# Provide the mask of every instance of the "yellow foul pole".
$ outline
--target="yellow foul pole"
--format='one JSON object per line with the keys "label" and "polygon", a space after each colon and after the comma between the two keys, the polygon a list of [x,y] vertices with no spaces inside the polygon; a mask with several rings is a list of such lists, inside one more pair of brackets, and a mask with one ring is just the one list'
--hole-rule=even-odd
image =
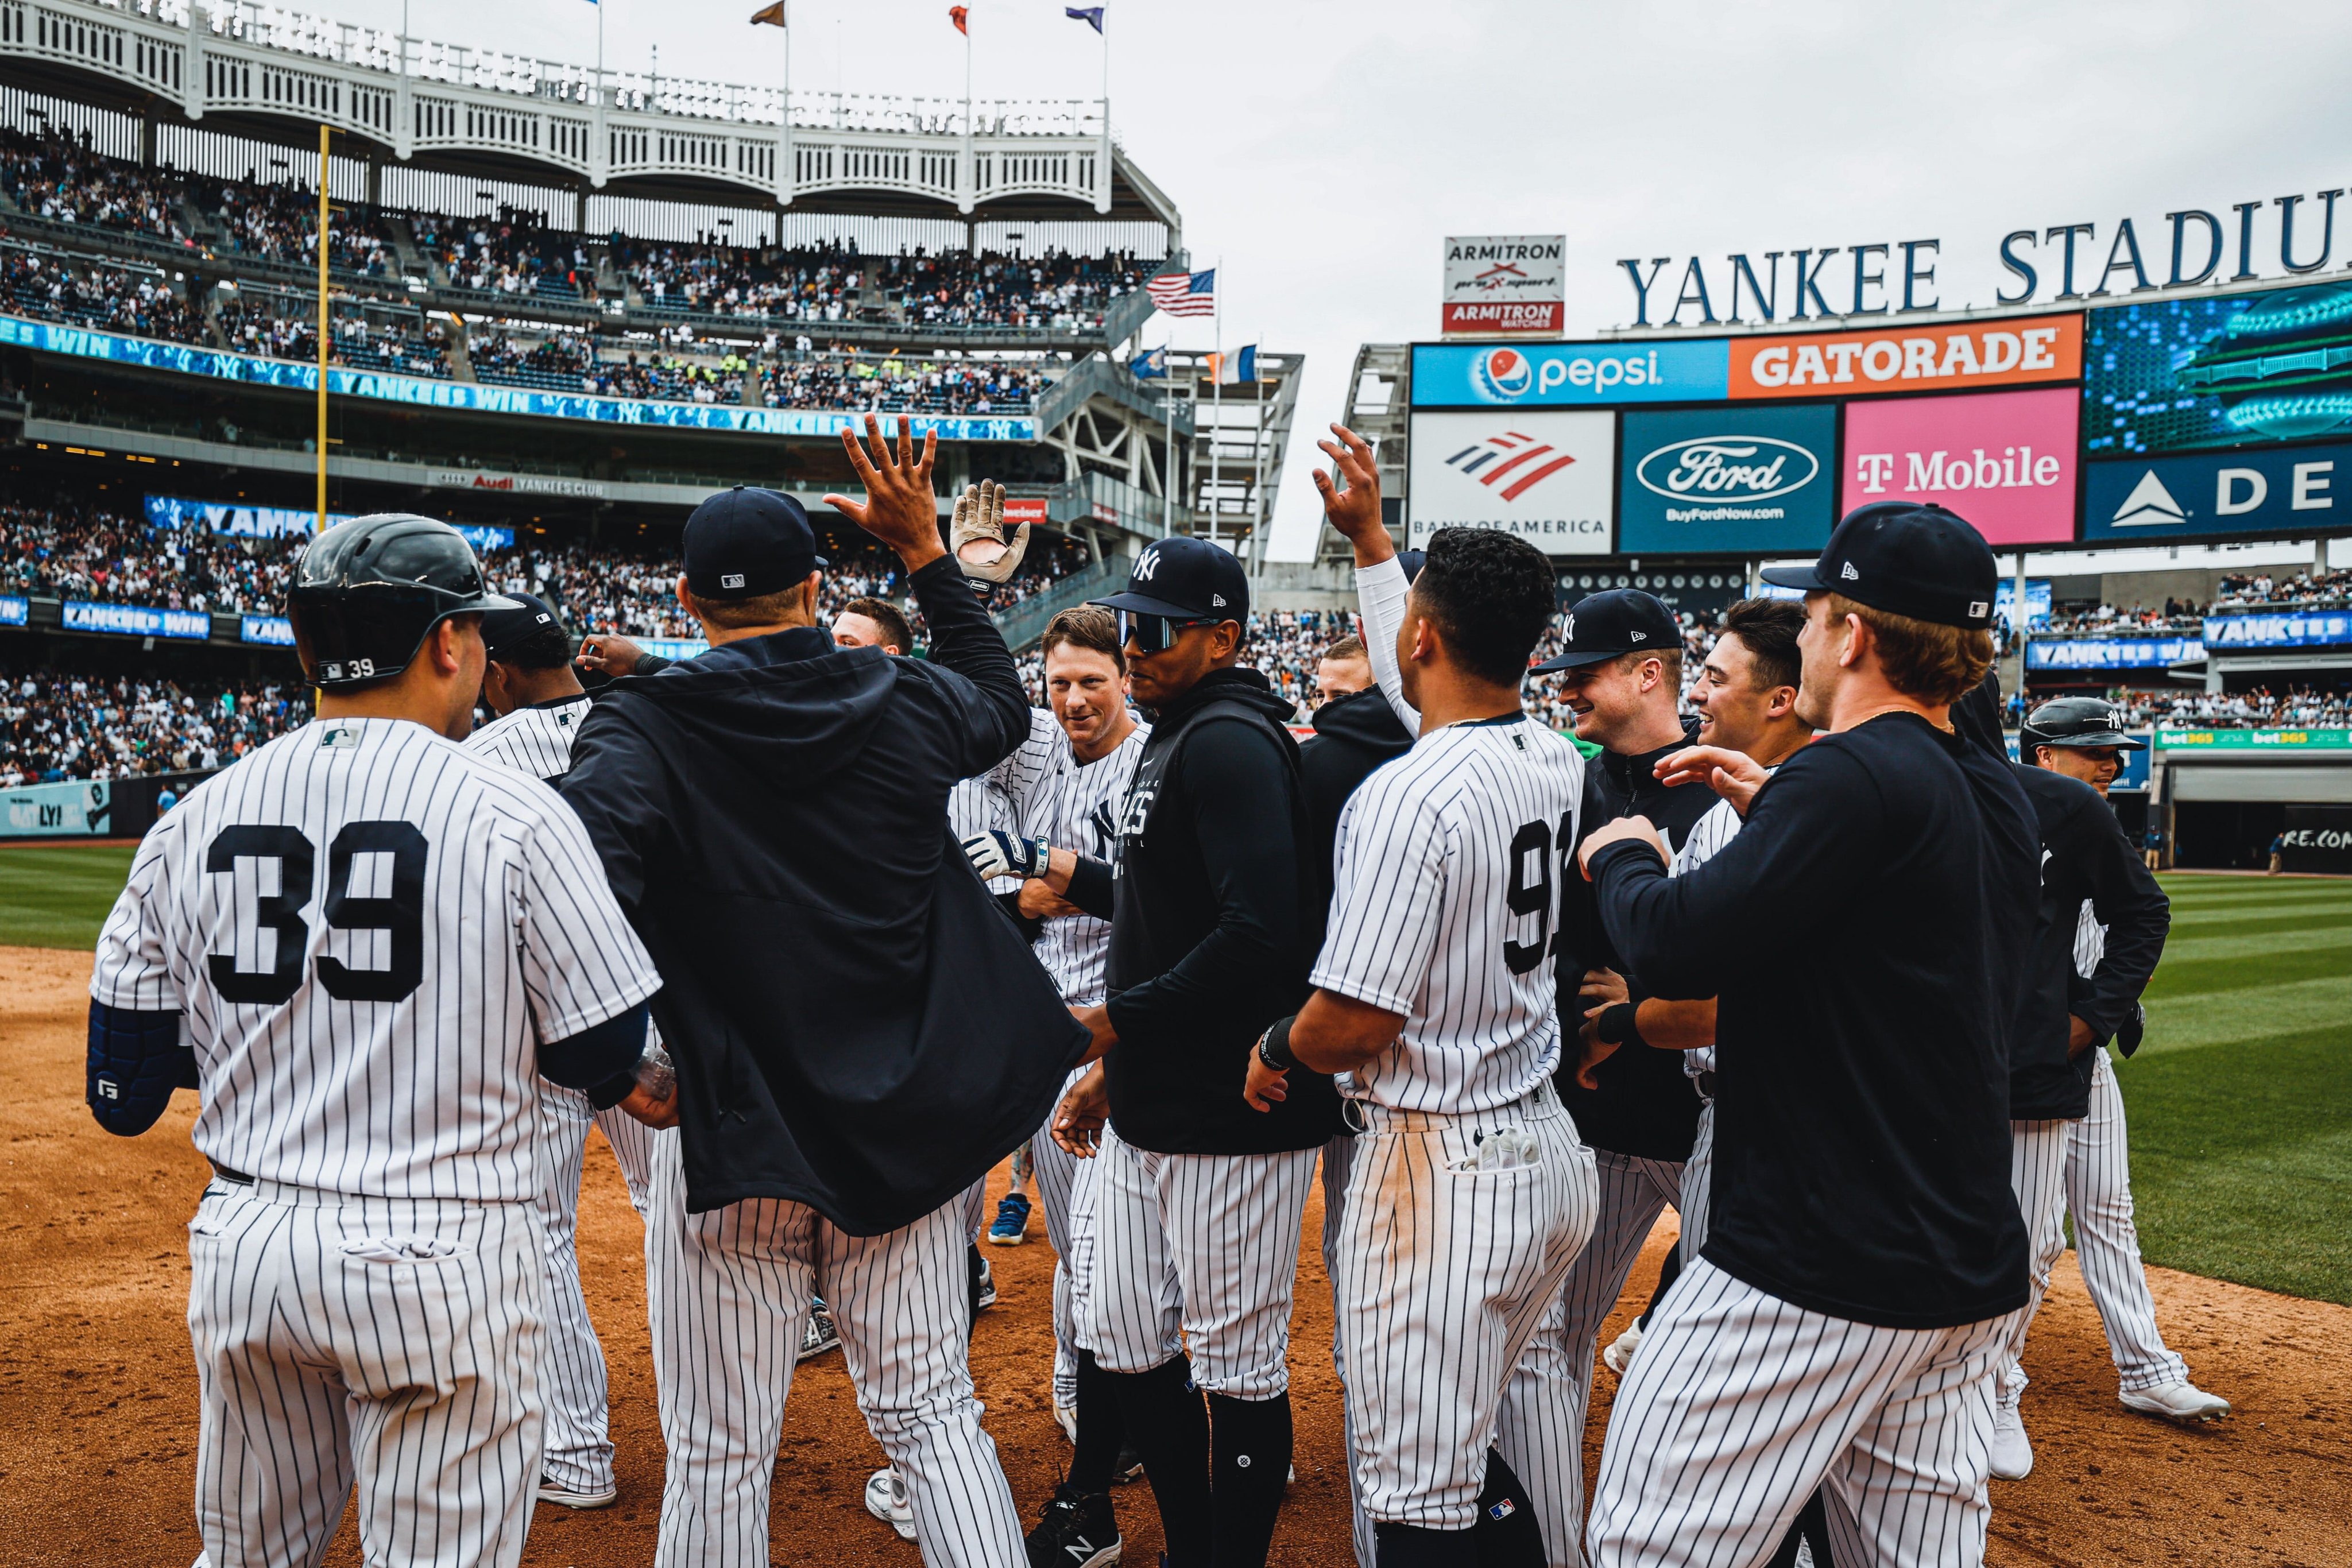
{"label": "yellow foul pole", "polygon": [[316,248],[318,259],[317,370],[317,531],[322,533],[327,529],[328,473],[328,373],[330,318],[328,245],[330,224],[329,172],[331,128],[320,124],[318,174],[319,214]]}

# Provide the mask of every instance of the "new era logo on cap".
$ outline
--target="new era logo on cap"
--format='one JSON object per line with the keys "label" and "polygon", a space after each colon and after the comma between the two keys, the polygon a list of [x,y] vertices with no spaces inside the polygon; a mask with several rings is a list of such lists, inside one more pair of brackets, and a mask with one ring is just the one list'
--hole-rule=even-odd
{"label": "new era logo on cap", "polygon": [[1223,608],[1226,606],[1226,601],[1222,594],[1212,594],[1212,608]]}
{"label": "new era logo on cap", "polygon": [[1842,580],[1859,580],[1860,575],[1852,561],[1846,561],[1842,564],[1840,575]]}

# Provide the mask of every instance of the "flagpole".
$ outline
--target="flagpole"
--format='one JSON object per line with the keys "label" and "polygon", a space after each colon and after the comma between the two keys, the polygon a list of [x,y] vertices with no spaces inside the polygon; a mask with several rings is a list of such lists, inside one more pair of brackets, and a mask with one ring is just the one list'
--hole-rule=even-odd
{"label": "flagpole", "polygon": [[[1218,530],[1219,501],[1217,487],[1221,481],[1221,468],[1217,440],[1222,420],[1222,391],[1224,366],[1222,346],[1222,279],[1219,276],[1213,295],[1213,413],[1210,438],[1210,454],[1212,460],[1211,487],[1208,493],[1210,514],[1210,541],[1215,543]],[[1222,258],[1220,255],[1215,268],[1216,273],[1222,273]]]}

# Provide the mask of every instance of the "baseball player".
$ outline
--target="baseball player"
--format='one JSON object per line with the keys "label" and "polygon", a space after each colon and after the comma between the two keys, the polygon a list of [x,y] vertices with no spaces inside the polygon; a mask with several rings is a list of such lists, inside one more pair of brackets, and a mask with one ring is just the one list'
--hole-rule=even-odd
{"label": "baseball player", "polygon": [[[581,1286],[576,1247],[577,1207],[589,1125],[601,1129],[623,1173],[632,1205],[651,1228],[653,1146],[677,1134],[650,1129],[617,1107],[599,1112],[578,1092],[541,1082],[542,1157],[549,1176],[539,1201],[548,1245],[548,1343],[545,1364],[547,1449],[539,1500],[581,1509],[604,1508],[617,1500],[609,1424],[607,1368]],[[593,702],[574,674],[570,639],[552,606],[532,594],[509,593],[518,607],[486,613],[481,626],[487,658],[481,695],[497,716],[466,739],[469,750],[551,783],[570,770],[572,741]],[[653,1343],[665,1343],[659,1272],[648,1271],[648,1314]],[[666,1358],[656,1356],[656,1389],[667,1381]],[[683,1215],[668,1214],[662,1222],[676,1224]]]}
{"label": "baseball player", "polygon": [[[2227,1414],[2229,1402],[2195,1386],[2181,1358],[2161,1339],[2140,1259],[2128,1181],[2128,1149],[2122,1100],[2108,1054],[2095,1044],[2085,1050],[2089,1076],[2086,1113],[2066,1124],[2063,1190],[2084,1280],[2103,1322],[2121,1381],[2121,1403],[2135,1410],[2187,1424]],[[2081,908],[2072,956],[2079,988],[2108,1009],[2097,1021],[2111,1029],[2116,1046],[2126,1058],[2137,1050],[2142,1031],[2137,998],[2146,977],[2136,983],[2151,930],[2160,946],[2169,906],[2151,876],[2109,879],[2105,903],[2095,894]],[[2035,709],[2021,734],[2021,744],[2036,766],[2076,779],[2105,797],[2118,771],[2121,753],[2140,744],[2123,734],[2121,711],[2099,698],[2060,698]],[[2011,1372],[2010,1380],[2022,1388],[2022,1372]],[[2063,1239],[2054,1229],[2044,1242]]]}
{"label": "baseball player", "polygon": [[1233,554],[1207,541],[1181,536],[1154,542],[1137,558],[1127,591],[1098,602],[1120,613],[1133,697],[1156,715],[1120,816],[1118,867],[1080,860],[1061,894],[1084,910],[1110,916],[1106,1004],[1078,1010],[1105,1061],[1066,1096],[1054,1125],[1063,1146],[1092,1153],[1102,1125],[1091,1323],[1097,1363],[1112,1375],[1128,1432],[1151,1481],[1172,1568],[1263,1563],[1287,1479],[1293,1440],[1286,1357],[1304,1207],[1320,1149],[1337,1125],[1337,1100],[1328,1076],[1300,1071],[1273,1114],[1255,1113],[1236,1093],[1255,1037],[1304,1001],[1327,874],[1315,861],[1296,746],[1284,724],[1293,710],[1259,671],[1237,666],[1248,602],[1248,580]]}
{"label": "baseball player", "polygon": [[[1111,926],[1053,892],[1049,873],[1066,884],[1081,856],[1102,865],[1118,861],[1118,817],[1151,728],[1129,709],[1126,658],[1113,612],[1088,605],[1059,613],[1047,626],[1040,643],[1050,710],[1033,710],[1031,738],[989,775],[1011,806],[1014,827],[976,832],[962,841],[979,874],[1020,876],[1019,914],[1037,925],[1033,946],[1072,1008],[1101,1005]],[[1042,1127],[1031,1143],[1038,1193],[1057,1259],[1054,1287],[1054,1403],[1076,1449],[1067,1473],[1027,1540],[1032,1561],[1080,1568],[1091,1561],[1113,1561],[1121,1544],[1108,1490],[1118,1477],[1124,1430],[1112,1385],[1096,1359],[1090,1328],[1091,1279],[1076,1262],[1082,1245],[1090,1255],[1097,1163],[1076,1159]]]}
{"label": "baseball player", "polygon": [[616,905],[581,821],[551,789],[460,747],[484,674],[480,617],[515,605],[487,591],[478,561],[453,528],[420,517],[378,514],[329,528],[306,551],[288,601],[300,658],[320,694],[318,717],[202,784],[147,836],[100,937],[91,984],[89,1101],[102,1125],[127,1135],[152,1124],[176,1078],[190,1071],[203,1099],[194,1140],[215,1169],[190,1227],[191,1323],[202,1398],[195,1508],[208,1561],[222,1564],[320,1562],[356,1482],[362,1552],[372,1563],[518,1563],[541,1473],[546,1250],[541,1222],[540,1077],[659,1124],[675,1119],[667,1060],[648,1040],[646,1006],[661,980]]}
{"label": "baseball player", "polygon": [[668,1465],[656,1563],[765,1568],[771,1488],[793,1357],[813,1289],[831,1308],[862,1413],[906,1488],[918,1542],[931,1567],[1017,1562],[1024,1552],[1021,1522],[973,1394],[967,1353],[971,1306],[962,1193],[1034,1130],[1088,1042],[1016,930],[997,916],[945,824],[950,784],[992,767],[1027,737],[1028,706],[1010,653],[940,538],[931,438],[917,452],[906,420],[894,448],[869,416],[870,453],[850,434],[844,444],[870,499],[826,501],[898,553],[931,634],[924,662],[839,645],[814,623],[823,561],[804,513],[789,497],[745,488],[712,497],[688,520],[678,596],[710,641],[709,653],[613,689],[583,725],[564,796],[579,809],[631,920],[666,970],[659,1024],[677,1051],[686,1223],[678,1233],[679,1321],[695,1372],[664,1412]]}
{"label": "baseball player", "polygon": [[[1557,989],[1549,968],[1558,921],[1560,855],[1577,840],[1586,764],[1574,747],[1523,715],[1518,686],[1555,605],[1550,570],[1531,545],[1496,531],[1441,530],[1411,594],[1396,644],[1404,695],[1422,716],[1422,737],[1408,756],[1374,771],[1343,808],[1330,921],[1307,1006],[1260,1038],[1244,1092],[1255,1106],[1280,1100],[1295,1066],[1337,1072],[1359,1138],[1344,1204],[1339,1291],[1352,1463],[1383,1567],[1543,1562],[1545,1542],[1511,1475],[1488,1452],[1507,1380],[1590,1232],[1597,1197],[1593,1165],[1549,1082],[1560,1047]],[[1523,1518],[1510,1546],[1475,1537],[1481,1515]],[[1377,495],[1344,454],[1350,491],[1377,516]]]}
{"label": "baseball player", "polygon": [[1860,508],[1838,526],[1817,564],[1769,570],[1769,580],[1807,590],[1799,717],[1824,731],[1766,779],[1753,764],[1713,768],[1727,799],[1747,800],[1745,827],[1707,862],[1670,879],[1668,852],[1649,823],[1633,818],[1600,828],[1580,852],[1613,947],[1653,996],[1717,999],[1715,1169],[1706,1243],[1659,1307],[1613,1406],[1587,1536],[1596,1568],[1664,1563],[1730,1568],[1764,1558],[1821,1486],[1838,1562],[1974,1565],[1983,1555],[1994,1372],[2026,1288],[2027,1239],[2009,1182],[2007,1034],[2038,894],[2032,811],[2009,768],[1950,730],[1948,710],[1990,667],[1996,560],[1977,531],[1941,508],[1895,504]]}

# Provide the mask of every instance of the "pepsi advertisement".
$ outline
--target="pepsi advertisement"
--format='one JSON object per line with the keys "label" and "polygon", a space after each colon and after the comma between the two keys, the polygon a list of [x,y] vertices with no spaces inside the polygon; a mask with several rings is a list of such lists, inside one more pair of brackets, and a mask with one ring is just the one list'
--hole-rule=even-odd
{"label": "pepsi advertisement", "polygon": [[1729,390],[1729,344],[1718,339],[1635,342],[1537,343],[1504,345],[1418,344],[1412,350],[1412,403],[1417,408],[1606,406],[1625,403],[1723,400]]}
{"label": "pepsi advertisement", "polygon": [[2176,298],[2091,310],[2086,317],[2084,359],[2084,450],[2091,458],[2227,449],[2352,434],[2352,282],[2219,297]]}
{"label": "pepsi advertisement", "polygon": [[1835,520],[1835,450],[1837,410],[1834,404],[1753,406],[1733,405],[1700,410],[1625,413],[1619,482],[1620,550],[1625,553],[1816,552],[1824,545]]}

